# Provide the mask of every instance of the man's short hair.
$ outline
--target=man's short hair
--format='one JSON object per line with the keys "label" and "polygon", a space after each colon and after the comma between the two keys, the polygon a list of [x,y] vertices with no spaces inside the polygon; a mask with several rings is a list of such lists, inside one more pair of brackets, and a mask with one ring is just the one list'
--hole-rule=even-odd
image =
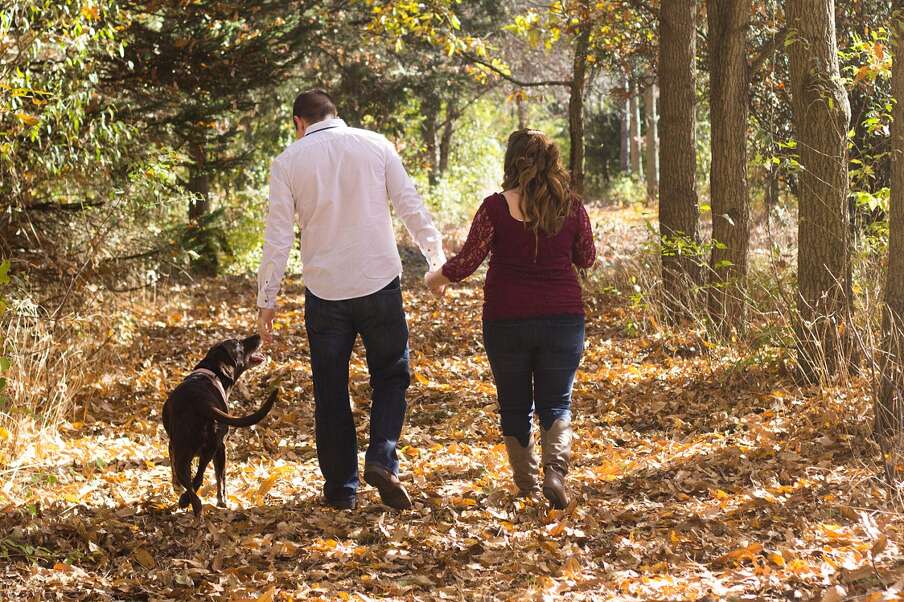
{"label": "man's short hair", "polygon": [[299,94],[296,98],[293,107],[293,115],[299,117],[309,124],[321,121],[329,117],[333,117],[337,116],[337,109],[331,97],[323,89],[312,89]]}

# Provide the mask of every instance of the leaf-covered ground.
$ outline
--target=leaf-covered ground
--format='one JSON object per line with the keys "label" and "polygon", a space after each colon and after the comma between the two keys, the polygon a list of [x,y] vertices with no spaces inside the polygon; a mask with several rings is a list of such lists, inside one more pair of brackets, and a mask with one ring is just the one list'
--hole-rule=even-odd
{"label": "leaf-covered ground", "polygon": [[[228,509],[215,508],[211,469],[204,489],[205,517],[199,524],[189,512],[175,510],[160,411],[165,395],[217,339],[249,333],[254,329],[254,282],[250,279],[220,279],[162,291],[151,301],[136,306],[119,359],[86,395],[79,417],[0,471],[0,599],[426,600],[633,599],[649,600],[786,599],[897,599],[904,584],[900,526],[870,459],[866,392],[859,390],[802,391],[794,387],[781,366],[743,360],[728,350],[702,349],[698,342],[629,334],[632,308],[618,296],[597,295],[588,300],[587,350],[575,392],[575,463],[570,478],[577,503],[564,512],[549,511],[544,501],[515,499],[498,430],[493,385],[481,344],[479,281],[453,290],[442,303],[428,296],[410,269],[406,284],[414,376],[401,452],[404,479],[415,500],[414,510],[399,514],[380,506],[375,490],[363,485],[356,512],[335,511],[322,505],[313,438],[313,403],[300,283],[291,279],[284,300],[278,341],[268,364],[248,374],[232,403],[234,412],[248,411],[260,402],[268,385],[279,382],[284,395],[270,416],[258,428],[234,430],[227,441]],[[359,354],[352,365],[351,387],[362,450],[366,443],[369,390],[366,369]],[[613,261],[615,252],[605,243],[604,263]],[[607,224],[618,218],[614,212],[599,216]]]}

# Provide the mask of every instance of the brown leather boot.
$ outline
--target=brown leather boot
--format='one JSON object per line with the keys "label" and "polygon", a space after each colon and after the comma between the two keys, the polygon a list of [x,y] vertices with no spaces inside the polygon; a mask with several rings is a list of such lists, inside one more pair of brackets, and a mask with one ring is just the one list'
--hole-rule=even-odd
{"label": "brown leather boot", "polygon": [[513,475],[513,480],[518,488],[518,496],[529,496],[539,491],[537,475],[539,470],[539,459],[534,452],[534,437],[532,433],[528,445],[524,448],[515,436],[504,436],[505,443],[509,461]]}
{"label": "brown leather boot", "polygon": [[395,475],[381,466],[374,464],[365,464],[364,475],[365,482],[377,488],[379,492],[382,503],[390,507],[400,510],[408,509],[412,507],[412,503],[409,495],[404,487]]}
{"label": "brown leather boot", "polygon": [[542,488],[543,493],[554,508],[563,509],[568,506],[570,499],[565,483],[565,477],[568,472],[570,462],[572,433],[570,420],[559,419],[547,430],[541,429],[542,460],[544,468],[544,476]]}

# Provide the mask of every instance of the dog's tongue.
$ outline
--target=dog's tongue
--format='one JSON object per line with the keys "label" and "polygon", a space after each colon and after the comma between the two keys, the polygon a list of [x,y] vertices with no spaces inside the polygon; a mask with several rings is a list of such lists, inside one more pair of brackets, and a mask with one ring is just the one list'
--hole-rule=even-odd
{"label": "dog's tongue", "polygon": [[258,364],[262,363],[266,360],[264,353],[257,351],[252,354],[250,359],[253,363]]}

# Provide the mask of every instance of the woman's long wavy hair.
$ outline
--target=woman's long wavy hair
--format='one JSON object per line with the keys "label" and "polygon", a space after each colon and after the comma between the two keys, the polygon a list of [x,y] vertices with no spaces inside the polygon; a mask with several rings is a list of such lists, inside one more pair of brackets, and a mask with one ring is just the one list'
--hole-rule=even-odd
{"label": "woman's long wavy hair", "polygon": [[538,130],[528,129],[518,129],[509,136],[504,162],[504,176],[502,185],[504,190],[520,189],[520,208],[526,224],[537,236],[541,232],[547,236],[553,236],[559,233],[571,210],[572,198],[569,173],[562,164],[559,151],[554,141]]}

